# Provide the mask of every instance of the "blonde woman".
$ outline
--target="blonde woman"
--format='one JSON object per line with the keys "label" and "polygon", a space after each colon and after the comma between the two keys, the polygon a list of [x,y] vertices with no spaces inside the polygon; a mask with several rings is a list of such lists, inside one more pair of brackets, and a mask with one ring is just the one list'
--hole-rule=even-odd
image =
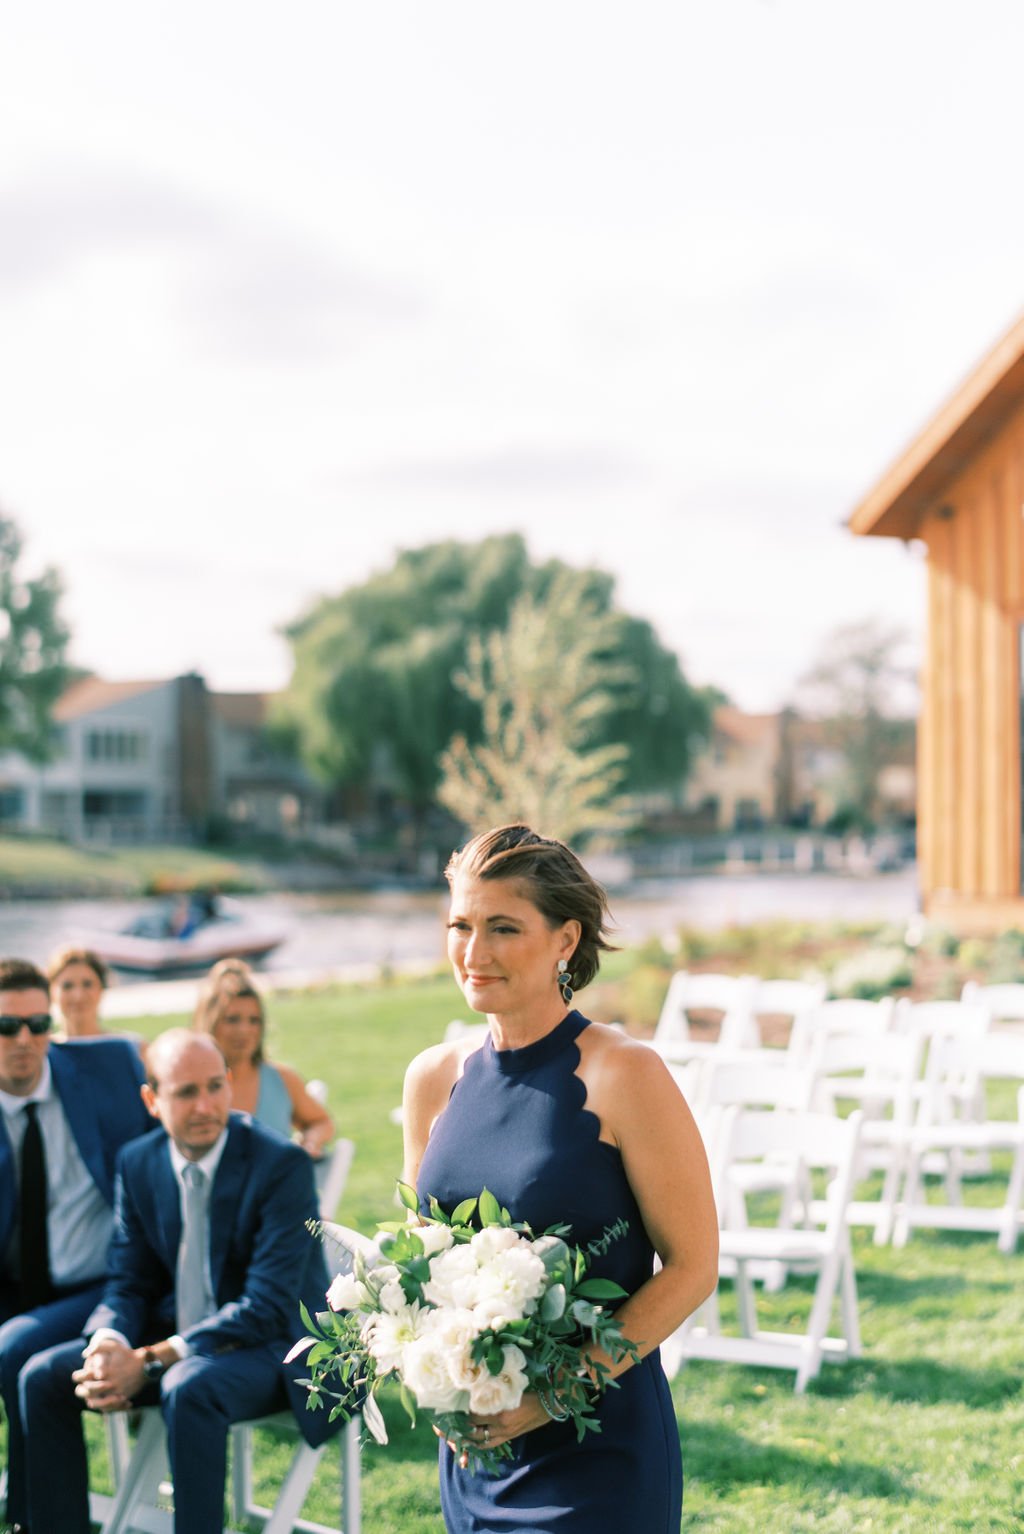
{"label": "blonde woman", "polygon": [[263,1002],[247,965],[239,959],[225,959],[214,965],[204,983],[193,1018],[194,1030],[211,1035],[221,1050],[231,1072],[233,1107],[287,1137],[294,1137],[312,1157],[319,1160],[334,1135],[334,1124],[324,1105],[310,1094],[302,1077],[292,1067],[268,1061],[264,1053],[265,1017]]}

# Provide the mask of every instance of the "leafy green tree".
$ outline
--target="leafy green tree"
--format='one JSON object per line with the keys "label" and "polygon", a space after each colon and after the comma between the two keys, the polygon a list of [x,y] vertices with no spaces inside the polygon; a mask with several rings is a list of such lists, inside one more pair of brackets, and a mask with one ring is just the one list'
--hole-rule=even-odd
{"label": "leafy green tree", "polygon": [[908,638],[903,630],[872,619],[836,628],[826,639],[817,662],[799,683],[799,700],[806,710],[822,720],[826,739],[840,756],[841,768],[836,785],[839,817],[866,830],[875,824],[879,814],[878,783],[881,771],[905,745],[913,724],[906,717],[911,708],[914,673],[903,658]]}
{"label": "leafy green tree", "polygon": [[[540,604],[570,567],[557,560],[533,565],[521,536],[510,534],[468,543],[449,541],[401,552],[391,567],[361,584],[322,600],[286,630],[294,655],[293,679],[275,710],[276,727],[289,735],[320,779],[332,785],[364,786],[382,778],[419,813],[436,802],[443,752],[456,735],[472,746],[481,740],[484,727],[481,699],[453,682],[454,673],[468,670],[469,643],[506,628],[516,600],[528,595]],[[623,785],[626,791],[678,784],[689,768],[695,737],[707,732],[708,707],[682,677],[676,657],[661,647],[651,627],[614,609],[614,578],[602,571],[572,571],[578,600],[617,620],[604,635],[612,704],[593,721],[593,746],[632,745]],[[554,643],[555,654],[570,643],[576,614],[564,612],[565,631]]]}
{"label": "leafy green tree", "polygon": [[46,761],[52,754],[51,711],[70,677],[65,657],[69,634],[58,612],[62,589],[58,573],[50,567],[34,578],[27,578],[19,568],[23,542],[14,522],[0,514],[0,750],[16,750],[36,762]]}
{"label": "leafy green tree", "polygon": [[623,620],[602,608],[584,573],[566,569],[556,575],[542,598],[526,593],[515,602],[506,629],[470,637],[466,668],[455,673],[455,686],[480,707],[482,736],[474,746],[460,733],[443,754],[439,800],[471,833],[495,824],[523,821],[566,840],[625,820],[628,813],[621,790],[630,754],[625,743],[594,744],[601,727],[616,708],[615,687],[634,681],[632,670],[616,658]]}

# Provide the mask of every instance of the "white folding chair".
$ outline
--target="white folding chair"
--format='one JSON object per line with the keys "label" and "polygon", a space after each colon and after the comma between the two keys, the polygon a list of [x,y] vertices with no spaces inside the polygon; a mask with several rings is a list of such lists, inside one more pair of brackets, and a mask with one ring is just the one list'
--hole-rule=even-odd
{"label": "white folding chair", "polygon": [[[927,1071],[925,1107],[920,1121],[911,1131],[903,1193],[896,1211],[893,1244],[903,1247],[914,1229],[921,1227],[996,1233],[1000,1250],[1009,1253],[1015,1251],[1024,1215],[1024,1038],[1007,1034],[989,1033],[980,1039],[948,1037],[933,1043]],[[1008,1152],[1011,1158],[1003,1204],[993,1206],[964,1201],[961,1179],[962,1160],[969,1152],[990,1157],[993,1152]],[[958,1116],[957,1102],[968,1102],[973,1109],[980,1095],[985,1102],[987,1083],[999,1079],[1017,1084],[1017,1118],[999,1119]],[[943,1178],[946,1202],[926,1198],[925,1179],[930,1153],[939,1152],[944,1159]]]}
{"label": "white folding chair", "polygon": [[[760,1041],[751,1004],[757,983],[752,976],[737,977],[718,974],[701,974],[679,971],[672,975],[651,1044],[666,1060],[679,1062],[704,1056],[714,1050],[733,1051],[757,1046]],[[688,1014],[695,1011],[721,1013],[720,1037],[714,1043],[694,1040],[691,1036]]]}
{"label": "white folding chair", "polygon": [[[753,999],[753,1009],[756,1017],[784,1017],[790,1019],[790,1039],[798,1018],[822,1005],[826,998],[826,986],[824,981],[776,978],[772,979],[758,979]],[[770,1054],[777,1051],[765,1051]]]}
{"label": "white folding chair", "polygon": [[[720,1233],[721,1255],[735,1264],[740,1336],[722,1334],[718,1326],[717,1307],[704,1307],[672,1336],[669,1354],[685,1360],[698,1358],[795,1370],[795,1391],[802,1392],[819,1371],[825,1359],[859,1356],[860,1340],[856,1286],[846,1213],[855,1171],[861,1121],[859,1110],[844,1119],[813,1113],[732,1109],[728,1128],[723,1127],[717,1182],[722,1182],[728,1164],[789,1156],[801,1164],[808,1176],[824,1173],[830,1177],[825,1228],[724,1225]],[[802,1333],[765,1332],[758,1326],[751,1265],[778,1261],[790,1270],[818,1274],[807,1329]],[[835,1299],[839,1298],[840,1336],[827,1335]],[[710,1323],[698,1320],[711,1310]]]}
{"label": "white folding chair", "polygon": [[882,1034],[892,1026],[895,1005],[890,997],[875,1001],[847,998],[826,1000],[795,1018],[787,1053],[791,1062],[809,1062],[815,1038],[851,1034]]}
{"label": "white folding chair", "polygon": [[[741,1056],[733,1058],[709,1058],[701,1063],[703,1111],[754,1108],[775,1111],[805,1112],[811,1110],[815,1079],[810,1069],[765,1070],[759,1062]],[[747,1199],[759,1193],[779,1193],[781,1201],[778,1224],[790,1225],[797,1202],[807,1203],[811,1191],[800,1162],[786,1155],[755,1161],[730,1161],[715,1192],[724,1223],[736,1228],[747,1226]],[[778,1290],[785,1283],[786,1271],[782,1264],[774,1262],[763,1266],[751,1265],[749,1276],[763,1280],[768,1291]],[[734,1276],[736,1266],[727,1259],[720,1259],[720,1276]]]}
{"label": "white folding chair", "polygon": [[[837,1114],[840,1103],[856,1102],[863,1116],[857,1177],[858,1184],[875,1172],[883,1173],[878,1199],[851,1199],[846,1214],[849,1224],[873,1226],[875,1244],[882,1245],[890,1239],[916,1109],[923,1045],[922,1038],[913,1034],[866,1034],[820,1035],[814,1040],[811,1053],[814,1105],[817,1110]],[[815,1218],[824,1218],[820,1205],[811,1205]]]}
{"label": "white folding chair", "polygon": [[961,991],[961,1001],[971,1005],[980,1005],[986,1008],[993,1023],[1024,1021],[1024,982],[1015,982],[984,984],[968,980]]}
{"label": "white folding chair", "polygon": [[[893,1026],[896,1031],[917,1033],[924,1041],[926,1050],[924,1064],[927,1073],[933,1049],[944,1041],[962,1039],[968,1044],[981,1041],[989,1031],[992,1019],[990,1009],[980,1002],[944,1001],[914,1003],[907,999],[900,999],[894,1013]],[[982,1122],[986,1116],[983,1088],[979,1084],[971,1102],[955,1101],[950,1093],[935,1095],[933,1081],[930,1110],[934,1114],[940,1099],[958,1116]],[[990,1159],[984,1151],[962,1157],[961,1171],[986,1175],[990,1169]],[[941,1152],[935,1151],[931,1155],[926,1171],[941,1171],[947,1160]]]}
{"label": "white folding chair", "polygon": [[[360,1419],[356,1415],[341,1432],[340,1445],[342,1486],[340,1524],[326,1525],[299,1516],[320,1459],[330,1445],[313,1448],[302,1441],[297,1448],[271,1509],[249,1500],[244,1507],[233,1507],[233,1519],[251,1518],[261,1523],[263,1534],[359,1534],[361,1527],[360,1486]],[[174,1492],[169,1484],[164,1427],[159,1407],[142,1408],[138,1435],[123,1477],[107,1514],[99,1521],[103,1534],[173,1534],[173,1514],[167,1505]],[[234,1425],[231,1432],[233,1462],[232,1480],[241,1473],[248,1484],[251,1477],[251,1458],[240,1466],[240,1458],[251,1452],[251,1432],[258,1427],[283,1427],[295,1432],[294,1418],[289,1411]]]}

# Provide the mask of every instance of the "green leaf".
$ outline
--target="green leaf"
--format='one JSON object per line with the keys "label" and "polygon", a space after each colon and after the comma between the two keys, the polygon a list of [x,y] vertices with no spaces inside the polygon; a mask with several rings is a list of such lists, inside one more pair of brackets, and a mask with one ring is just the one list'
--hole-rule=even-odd
{"label": "green leaf", "polygon": [[561,1318],[565,1311],[567,1295],[563,1284],[554,1284],[543,1295],[539,1310],[540,1318],[546,1322],[556,1321]]}
{"label": "green leaf", "polygon": [[577,1295],[593,1300],[619,1299],[627,1297],[627,1291],[612,1280],[601,1278],[591,1278],[575,1286]]}
{"label": "green leaf", "polygon": [[456,1206],[451,1215],[451,1225],[468,1225],[477,1207],[478,1199],[474,1197],[465,1199]]}
{"label": "green leaf", "polygon": [[415,1397],[403,1381],[400,1385],[400,1400],[410,1419],[411,1426],[415,1428],[416,1422],[416,1404]]}
{"label": "green leaf", "polygon": [[419,1200],[415,1189],[400,1180],[397,1183],[397,1191],[400,1202],[408,1209],[413,1212],[418,1212],[419,1206]]}
{"label": "green leaf", "polygon": [[388,1442],[388,1436],[385,1422],[379,1406],[376,1401],[374,1396],[371,1392],[366,1398],[363,1407],[363,1419],[369,1431],[377,1443],[385,1446]]}
{"label": "green leaf", "polygon": [[502,1213],[501,1207],[496,1198],[488,1189],[484,1188],[480,1194],[478,1203],[481,1225],[486,1226],[500,1225]]}

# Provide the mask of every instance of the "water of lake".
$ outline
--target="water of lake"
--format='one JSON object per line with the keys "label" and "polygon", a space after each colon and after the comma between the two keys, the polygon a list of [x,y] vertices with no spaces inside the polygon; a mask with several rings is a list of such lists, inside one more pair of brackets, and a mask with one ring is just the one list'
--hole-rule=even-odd
{"label": "water of lake", "polygon": [[[670,932],[680,923],[711,928],[782,918],[798,920],[906,920],[917,908],[916,872],[911,867],[894,873],[857,877],[834,874],[719,874],[635,884],[611,897],[619,942],[627,945]],[[443,962],[446,894],[438,892],[379,891],[337,895],[267,895],[243,897],[240,903],[262,916],[282,917],[288,926],[288,938],[260,967],[269,972],[315,973],[365,965],[400,967],[407,964]],[[116,931],[137,916],[146,903],[118,901],[0,901],[0,953],[44,962],[54,949],[101,929]]]}

